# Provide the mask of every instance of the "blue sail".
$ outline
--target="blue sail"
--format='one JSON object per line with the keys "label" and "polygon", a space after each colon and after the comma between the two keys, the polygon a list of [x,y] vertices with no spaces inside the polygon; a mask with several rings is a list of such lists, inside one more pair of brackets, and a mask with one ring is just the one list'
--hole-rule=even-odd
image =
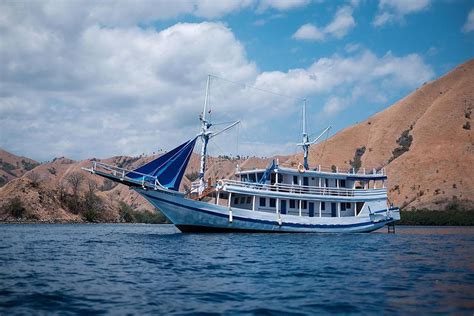
{"label": "blue sail", "polygon": [[[180,145],[167,153],[136,169],[126,174],[126,176],[133,179],[149,181],[153,182],[155,180],[151,177],[156,177],[161,185],[172,190],[178,191],[183,176],[193,150],[197,137]],[[151,176],[149,177],[143,176],[145,175],[143,174]]]}
{"label": "blue sail", "polygon": [[275,159],[274,161],[273,159],[270,165],[269,163],[269,165],[262,176],[262,178],[257,182],[263,184],[268,180],[268,179],[271,173],[276,167]]}

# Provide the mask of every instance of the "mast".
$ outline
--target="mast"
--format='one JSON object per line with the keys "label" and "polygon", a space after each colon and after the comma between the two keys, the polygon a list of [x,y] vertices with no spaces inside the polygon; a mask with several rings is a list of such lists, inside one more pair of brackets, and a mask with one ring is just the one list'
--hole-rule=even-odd
{"label": "mast", "polygon": [[206,116],[207,108],[209,100],[209,93],[211,76],[208,75],[206,87],[206,91],[204,105],[202,114],[200,115],[201,127],[201,132],[200,134],[202,142],[201,155],[200,165],[199,180],[199,194],[201,194],[205,187],[204,176],[206,165],[207,147],[209,140],[210,136],[209,129],[212,125],[206,120]]}
{"label": "mast", "polygon": [[297,144],[298,146],[302,146],[304,153],[304,159],[303,166],[305,170],[309,169],[308,159],[310,146],[318,141],[322,135],[328,131],[331,127],[329,125],[315,140],[311,141],[309,140],[309,136],[307,132],[306,111],[306,107],[307,103],[306,99],[304,99],[303,106],[303,124],[302,122],[303,128],[302,143]]}
{"label": "mast", "polygon": [[221,130],[216,132],[210,131],[212,124],[206,117],[207,113],[207,108],[209,104],[210,87],[211,75],[208,75],[206,87],[205,101],[204,102],[203,111],[200,116],[201,126],[201,132],[197,135],[201,137],[202,143],[200,165],[199,178],[199,189],[198,193],[202,195],[202,193],[206,187],[206,183],[204,179],[206,168],[207,148],[209,140],[214,137],[226,131],[236,125],[240,123],[240,121],[236,121]]}
{"label": "mast", "polygon": [[306,129],[306,99],[304,99],[303,106],[303,136],[302,145],[304,153],[304,163],[303,165],[305,170],[307,170],[309,169],[308,160],[309,146],[310,146],[308,135]]}

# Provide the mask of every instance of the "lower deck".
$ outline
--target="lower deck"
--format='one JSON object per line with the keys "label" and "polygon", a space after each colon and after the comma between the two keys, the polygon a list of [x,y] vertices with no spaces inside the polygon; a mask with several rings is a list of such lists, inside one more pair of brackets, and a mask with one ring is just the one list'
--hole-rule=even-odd
{"label": "lower deck", "polygon": [[302,199],[278,198],[265,197],[252,195],[232,193],[222,192],[218,192],[213,196],[214,204],[222,205],[234,208],[263,212],[302,216],[309,217],[355,217],[359,215],[364,208],[365,202],[338,202],[307,200]]}

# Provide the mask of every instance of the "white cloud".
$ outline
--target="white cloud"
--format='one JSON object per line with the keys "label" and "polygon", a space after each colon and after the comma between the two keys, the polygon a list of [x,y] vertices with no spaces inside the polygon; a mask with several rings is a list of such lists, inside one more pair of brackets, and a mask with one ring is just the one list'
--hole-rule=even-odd
{"label": "white cloud", "polygon": [[[325,111],[327,115],[334,114],[364,97],[368,91],[375,100],[383,100],[400,89],[412,88],[432,78],[433,73],[418,55],[394,56],[389,53],[380,57],[369,51],[360,50],[349,52],[347,56],[334,56],[319,59],[306,69],[291,69],[286,72],[260,72],[256,64],[247,58],[245,48],[228,27],[221,23],[179,23],[160,31],[150,28],[140,28],[123,21],[113,26],[119,15],[111,16],[107,23],[97,12],[93,18],[84,7],[72,2],[60,2],[61,9],[49,2],[34,2],[27,6],[22,6],[16,2],[0,4],[0,54],[3,58],[0,67],[0,146],[18,153],[42,160],[64,155],[76,158],[96,156],[103,157],[119,154],[137,154],[171,147],[198,132],[197,118],[203,102],[206,74],[211,73],[234,81],[247,83],[282,94],[318,99],[329,104]],[[211,90],[212,117],[217,120],[243,119],[239,137],[242,142],[263,142],[269,144],[286,144],[292,128],[299,133],[298,110],[297,101],[272,95],[213,79]],[[224,154],[232,145],[229,136],[216,141]],[[253,149],[259,155],[273,153],[276,145]],[[167,14],[176,14],[182,7],[173,7]],[[135,16],[145,15],[138,10]],[[243,150],[251,150],[243,145]]]}
{"label": "white cloud", "polygon": [[325,37],[324,31],[318,28],[312,24],[308,23],[303,25],[294,33],[292,37],[296,39],[301,40],[319,41],[324,39]]}
{"label": "white cloud", "polygon": [[257,79],[257,86],[273,87],[277,91],[285,91],[293,95],[329,95],[324,110],[324,114],[334,114],[342,110],[350,103],[365,98],[369,99],[384,100],[394,92],[403,89],[412,89],[433,78],[434,74],[433,70],[425,64],[419,55],[413,54],[401,57],[395,56],[389,52],[380,58],[367,50],[350,57],[343,57],[336,55],[329,58],[321,58],[306,69],[293,69],[286,72],[270,72],[262,73]]}
{"label": "white cloud", "polygon": [[467,17],[467,19],[465,23],[462,28],[462,31],[466,33],[470,32],[474,30],[474,9],[471,9]]}
{"label": "white cloud", "polygon": [[380,0],[378,7],[378,12],[373,21],[373,25],[379,27],[389,23],[393,23],[403,21],[404,16],[410,14],[422,11],[429,7],[431,0]]}
{"label": "white cloud", "polygon": [[292,9],[305,6],[309,4],[312,0],[260,0],[259,2],[258,9],[259,11],[263,11],[271,8],[274,9],[281,11],[291,10]]}
{"label": "white cloud", "polygon": [[356,24],[354,19],[352,15],[353,9],[348,6],[344,6],[337,11],[335,16],[333,20],[330,24],[325,27],[325,33],[333,35],[337,38],[341,38],[345,36]]}
{"label": "white cloud", "polygon": [[324,40],[328,36],[332,36],[337,38],[341,38],[345,36],[351,29],[355,27],[356,23],[352,15],[353,13],[353,8],[349,6],[344,6],[338,9],[332,21],[327,25],[323,28],[319,28],[314,25],[309,23],[302,26],[294,33],[292,37],[299,40],[318,41]]}

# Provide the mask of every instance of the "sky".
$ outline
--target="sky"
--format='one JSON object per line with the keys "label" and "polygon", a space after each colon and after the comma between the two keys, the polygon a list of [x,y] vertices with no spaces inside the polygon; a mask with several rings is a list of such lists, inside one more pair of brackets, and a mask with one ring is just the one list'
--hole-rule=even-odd
{"label": "sky", "polygon": [[424,84],[435,79],[474,56],[474,2],[458,0],[384,0],[336,1],[288,0],[206,0],[144,1],[118,0],[88,1],[83,0],[47,1],[0,0],[0,148],[41,161],[63,156],[74,159],[103,158],[118,155],[139,155],[168,150],[195,136],[199,131],[199,117],[204,101],[206,81],[210,73],[210,116],[216,131],[235,119],[242,121],[237,127],[214,138],[209,147],[211,155],[244,155],[269,156],[277,154],[292,154],[300,151],[296,145],[301,139],[302,111],[303,98],[307,100],[308,131],[312,138],[331,125],[331,135],[386,108]]}

